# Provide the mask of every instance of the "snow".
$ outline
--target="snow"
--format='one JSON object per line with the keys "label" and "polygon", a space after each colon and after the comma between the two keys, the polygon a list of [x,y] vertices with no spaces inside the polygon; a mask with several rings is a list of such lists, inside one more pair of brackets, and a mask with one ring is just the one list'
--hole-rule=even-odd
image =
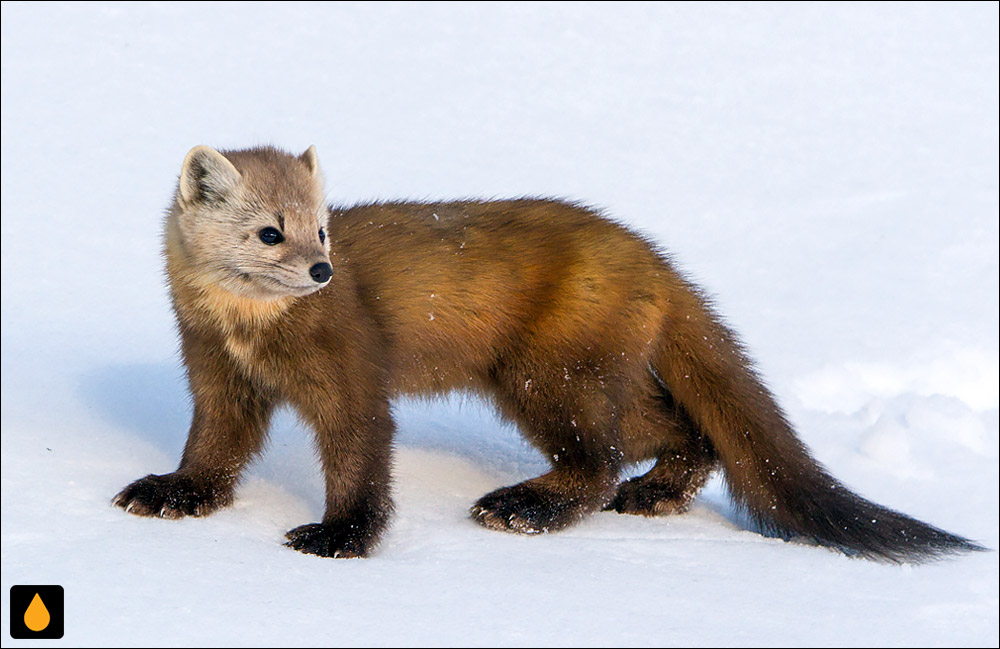
{"label": "snow", "polygon": [[3,646],[32,644],[8,638],[10,585],[60,583],[66,591],[66,637],[36,645],[701,645],[997,645],[1000,598],[995,550],[910,568],[874,564],[748,531],[715,478],[686,515],[651,520],[603,512],[562,533],[523,537],[487,531],[468,520],[467,508],[482,493],[541,473],[545,462],[483,403],[465,395],[437,402],[399,402],[394,525],[374,558],[337,561],[302,555],[281,546],[283,532],[322,515],[322,486],[308,434],[288,412],[277,418],[268,452],[248,473],[233,507],[204,519],[165,521],[134,518],[108,505],[112,495],[137,476],[174,470],[190,414],[161,267],[160,224],[185,152],[197,143],[232,149],[267,142],[298,152],[315,143],[332,200],[556,195],[595,204],[654,239],[708,292],[742,338],[805,441],[832,473],[871,499],[998,549],[998,312],[998,9],[996,4],[370,4],[2,4],[2,544]]}

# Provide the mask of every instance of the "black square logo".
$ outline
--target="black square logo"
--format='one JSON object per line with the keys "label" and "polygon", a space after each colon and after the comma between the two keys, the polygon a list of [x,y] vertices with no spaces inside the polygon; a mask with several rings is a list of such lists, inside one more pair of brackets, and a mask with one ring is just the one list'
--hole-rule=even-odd
{"label": "black square logo", "polygon": [[10,588],[10,637],[17,639],[55,639],[62,638],[64,633],[64,591],[61,585],[15,585]]}

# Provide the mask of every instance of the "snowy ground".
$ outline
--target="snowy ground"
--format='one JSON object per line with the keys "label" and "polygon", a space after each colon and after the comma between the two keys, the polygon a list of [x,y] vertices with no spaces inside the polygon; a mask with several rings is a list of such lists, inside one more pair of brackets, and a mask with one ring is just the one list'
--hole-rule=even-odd
{"label": "snowy ground", "polygon": [[10,585],[56,582],[66,588],[66,637],[52,645],[488,645],[998,645],[998,554],[993,551],[918,567],[892,567],[848,559],[822,549],[763,537],[744,529],[716,480],[685,516],[650,520],[602,513],[563,533],[526,538],[489,532],[466,519],[466,509],[481,493],[540,473],[543,460],[478,401],[460,398],[434,404],[400,403],[396,522],[374,559],[336,562],[302,555],[281,547],[283,531],[321,516],[323,491],[307,434],[287,412],[277,420],[269,453],[250,471],[233,508],[203,520],[166,521],[131,518],[108,504],[119,488],[143,474],[173,470],[185,438],[188,410],[158,253],[161,219],[183,156],[195,143],[234,148],[267,141],[296,151],[317,145],[332,201],[403,197],[559,195],[600,205],[661,243],[707,289],[744,339],[807,443],[836,476],[876,500],[998,549],[998,10],[996,4],[846,5],[256,5],[2,4],[2,572],[3,646],[28,645],[8,638]]}

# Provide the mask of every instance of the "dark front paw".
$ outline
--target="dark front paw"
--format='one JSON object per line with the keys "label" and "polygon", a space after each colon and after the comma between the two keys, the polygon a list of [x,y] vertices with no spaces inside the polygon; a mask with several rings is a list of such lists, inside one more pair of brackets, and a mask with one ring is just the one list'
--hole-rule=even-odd
{"label": "dark front paw", "polygon": [[172,473],[164,475],[149,475],[132,483],[124,489],[113,499],[112,504],[121,508],[134,515],[176,519],[186,516],[203,516],[230,503],[232,499],[232,488],[220,488],[203,480],[199,480],[183,474]]}
{"label": "dark front paw", "polygon": [[298,527],[286,533],[287,546],[304,553],[333,558],[354,558],[367,556],[378,542],[371,537],[365,538],[365,534],[354,525],[342,524],[313,523]]}

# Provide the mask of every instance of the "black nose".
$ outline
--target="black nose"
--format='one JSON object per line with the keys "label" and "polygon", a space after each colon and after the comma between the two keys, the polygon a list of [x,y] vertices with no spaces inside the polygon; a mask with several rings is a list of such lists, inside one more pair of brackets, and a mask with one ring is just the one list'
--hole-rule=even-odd
{"label": "black nose", "polygon": [[328,263],[318,263],[310,268],[310,274],[313,280],[318,283],[324,283],[328,281],[332,275],[332,266]]}

